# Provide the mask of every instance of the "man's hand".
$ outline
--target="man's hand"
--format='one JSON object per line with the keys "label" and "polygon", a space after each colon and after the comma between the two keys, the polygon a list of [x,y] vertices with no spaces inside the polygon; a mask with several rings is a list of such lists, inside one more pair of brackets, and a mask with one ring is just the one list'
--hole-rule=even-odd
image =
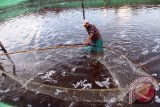
{"label": "man's hand", "polygon": [[90,44],[87,42],[82,43],[85,45],[86,45]]}
{"label": "man's hand", "polygon": [[84,45],[88,45],[87,46],[92,44],[90,43],[92,42],[84,42]]}
{"label": "man's hand", "polygon": [[87,36],[89,37],[85,40],[84,44],[87,45],[91,44],[91,39],[93,35],[94,34],[91,34]]}

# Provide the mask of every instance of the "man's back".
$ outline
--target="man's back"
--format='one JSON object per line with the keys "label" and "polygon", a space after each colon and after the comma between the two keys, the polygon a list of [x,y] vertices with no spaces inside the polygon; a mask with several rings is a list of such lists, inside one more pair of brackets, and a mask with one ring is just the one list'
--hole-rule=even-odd
{"label": "man's back", "polygon": [[89,26],[85,29],[87,29],[88,35],[93,34],[93,35],[92,39],[91,37],[92,41],[95,41],[99,39],[100,37],[101,39],[101,36],[98,30],[95,25],[89,24]]}

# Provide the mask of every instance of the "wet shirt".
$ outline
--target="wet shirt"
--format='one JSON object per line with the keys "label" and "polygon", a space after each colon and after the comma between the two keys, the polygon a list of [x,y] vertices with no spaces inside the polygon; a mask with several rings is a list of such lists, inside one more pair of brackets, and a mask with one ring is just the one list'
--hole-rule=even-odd
{"label": "wet shirt", "polygon": [[101,38],[100,34],[98,30],[95,26],[96,25],[89,24],[89,26],[85,29],[87,29],[88,35],[93,34],[93,37],[90,39],[93,41],[95,41],[99,39],[100,38]]}

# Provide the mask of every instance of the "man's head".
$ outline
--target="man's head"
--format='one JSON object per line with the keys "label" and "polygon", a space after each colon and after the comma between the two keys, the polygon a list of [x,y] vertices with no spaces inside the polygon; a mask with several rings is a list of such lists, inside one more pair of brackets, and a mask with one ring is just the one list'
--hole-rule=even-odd
{"label": "man's head", "polygon": [[89,21],[87,20],[83,20],[83,25],[86,29],[89,25]]}

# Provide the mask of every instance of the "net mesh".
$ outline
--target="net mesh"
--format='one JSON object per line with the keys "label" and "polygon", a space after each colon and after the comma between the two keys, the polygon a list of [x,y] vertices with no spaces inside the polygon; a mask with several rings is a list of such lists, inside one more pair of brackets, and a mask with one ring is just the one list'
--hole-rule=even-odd
{"label": "net mesh", "polygon": [[[126,57],[109,50],[105,50],[105,56],[97,58],[93,58],[89,56],[84,56],[84,53],[81,53],[81,48],[75,49],[62,49],[53,50],[48,53],[52,54],[53,52],[56,57],[55,60],[52,55],[50,58],[39,65],[41,71],[35,67],[32,66],[34,62],[30,65],[33,68],[23,65],[21,68],[17,68],[17,77],[10,73],[2,72],[4,73],[19,83],[28,90],[38,93],[41,93],[47,95],[52,96],[59,99],[80,102],[82,101],[87,102],[106,102],[111,100],[111,98],[115,98],[118,100],[122,100],[128,92],[129,85],[136,79],[143,76],[150,76],[142,70],[137,66],[130,62]],[[52,59],[49,65],[51,64],[51,67],[47,66],[48,67],[40,66],[48,62]],[[44,57],[43,52],[37,52],[36,56]],[[29,56],[33,58],[32,54],[36,53],[28,53],[26,57],[30,59]],[[18,55],[17,54],[15,58],[20,57],[24,58],[25,56]],[[96,64],[96,67],[101,66],[98,68],[96,68],[97,71],[94,71],[95,68],[93,68]],[[58,63],[56,59],[61,59]],[[25,73],[24,68],[25,67],[27,69]],[[19,59],[19,63],[23,64],[22,63]],[[66,54],[59,54],[63,52]],[[56,56],[55,50],[58,55]],[[100,74],[96,72],[102,72]],[[26,63],[29,65],[29,62]],[[54,63],[53,58],[55,61]],[[98,69],[103,68],[105,69]],[[109,80],[110,77],[110,82]]]}

